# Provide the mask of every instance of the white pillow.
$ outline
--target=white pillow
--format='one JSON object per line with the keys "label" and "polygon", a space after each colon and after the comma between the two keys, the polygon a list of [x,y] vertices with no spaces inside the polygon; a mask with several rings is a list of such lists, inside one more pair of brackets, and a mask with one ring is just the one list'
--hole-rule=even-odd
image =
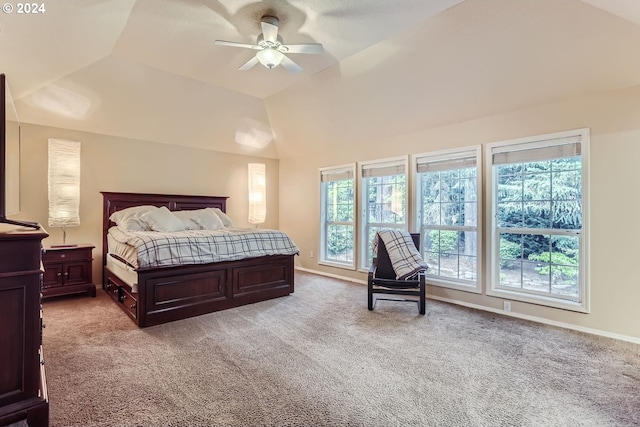
{"label": "white pillow", "polygon": [[218,208],[206,208],[209,210],[213,211],[220,219],[221,220],[224,227],[232,227],[232,222],[230,218],[223,212]]}
{"label": "white pillow", "polygon": [[186,230],[197,230],[201,228],[199,224],[194,219],[197,213],[197,210],[186,210],[182,211],[173,211],[172,213],[182,221],[184,226]]}
{"label": "white pillow", "polygon": [[201,229],[209,230],[213,230],[221,228],[224,228],[224,224],[215,212],[207,208],[195,211],[194,212],[193,220],[199,225]]}
{"label": "white pillow", "polygon": [[128,217],[118,223],[117,227],[123,231],[127,231],[131,232],[134,231],[151,231],[148,225],[145,221],[140,218],[136,217]]}
{"label": "white pillow", "polygon": [[140,217],[144,220],[153,231],[164,232],[180,231],[185,230],[185,226],[181,220],[173,214],[170,210],[163,206],[155,210],[147,212]]}
{"label": "white pillow", "polygon": [[158,209],[156,206],[148,205],[141,205],[128,208],[117,211],[112,214],[109,219],[113,222],[119,225],[123,221],[128,218],[132,217],[139,218],[144,214],[150,211]]}

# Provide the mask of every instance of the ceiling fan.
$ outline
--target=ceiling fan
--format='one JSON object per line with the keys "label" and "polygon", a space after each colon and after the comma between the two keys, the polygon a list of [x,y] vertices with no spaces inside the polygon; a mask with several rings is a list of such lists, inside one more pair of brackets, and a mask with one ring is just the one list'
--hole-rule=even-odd
{"label": "ceiling fan", "polygon": [[294,44],[285,45],[282,38],[278,34],[278,28],[279,22],[278,18],[271,16],[263,16],[261,22],[262,34],[259,35],[255,44],[250,44],[220,40],[215,40],[215,44],[220,45],[253,49],[258,51],[254,57],[239,67],[239,70],[249,70],[259,62],[269,69],[281,65],[290,72],[297,73],[303,69],[284,54],[289,53],[318,54],[323,53],[323,45],[318,43]]}

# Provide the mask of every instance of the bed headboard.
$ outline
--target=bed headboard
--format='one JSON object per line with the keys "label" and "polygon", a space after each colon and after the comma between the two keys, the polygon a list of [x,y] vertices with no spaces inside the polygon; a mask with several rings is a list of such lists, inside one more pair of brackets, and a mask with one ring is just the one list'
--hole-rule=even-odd
{"label": "bed headboard", "polygon": [[103,266],[106,265],[107,247],[107,233],[109,228],[116,224],[108,220],[112,213],[117,211],[134,206],[147,205],[164,206],[173,211],[200,209],[209,207],[218,208],[226,213],[226,204],[227,196],[203,196],[181,195],[113,192],[100,192],[103,196],[103,245],[102,250],[103,262]]}

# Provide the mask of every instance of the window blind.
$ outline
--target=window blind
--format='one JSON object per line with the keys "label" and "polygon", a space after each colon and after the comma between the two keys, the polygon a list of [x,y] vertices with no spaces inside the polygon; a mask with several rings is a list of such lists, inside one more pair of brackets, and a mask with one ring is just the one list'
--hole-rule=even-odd
{"label": "window blind", "polygon": [[396,162],[387,162],[371,164],[367,164],[362,166],[362,177],[366,178],[388,176],[405,174],[405,161],[398,161]]}
{"label": "window blind", "polygon": [[[516,145],[497,147],[492,150],[492,165],[520,163],[538,161],[551,160],[561,158],[569,158],[581,155],[581,136],[577,135],[571,137],[541,141]],[[542,147],[541,143],[547,144]]]}
{"label": "window blind", "polygon": [[417,158],[416,161],[417,172],[420,173],[471,168],[476,166],[476,150],[457,153],[450,153],[445,156],[426,156]]}
{"label": "window blind", "polygon": [[340,168],[325,170],[321,170],[321,182],[330,182],[346,180],[354,178],[354,170],[353,166],[348,168]]}

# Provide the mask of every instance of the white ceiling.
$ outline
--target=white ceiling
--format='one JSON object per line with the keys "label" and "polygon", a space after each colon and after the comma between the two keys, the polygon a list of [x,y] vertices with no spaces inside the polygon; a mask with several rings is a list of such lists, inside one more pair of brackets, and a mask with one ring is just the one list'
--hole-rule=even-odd
{"label": "white ceiling", "polygon": [[[563,97],[640,85],[640,0],[632,0],[322,0],[58,0],[45,2],[46,12],[21,16],[15,12],[0,14],[0,71],[6,74],[21,122],[25,122],[143,140],[276,158],[307,154],[328,141],[360,140],[384,132],[397,133],[485,116]],[[284,43],[323,43],[326,52],[321,55],[289,55],[305,70],[294,75],[279,67],[271,71],[259,65],[248,71],[236,70],[256,52],[213,44],[216,39],[253,43],[260,32],[260,18],[267,13],[278,17]]]}

